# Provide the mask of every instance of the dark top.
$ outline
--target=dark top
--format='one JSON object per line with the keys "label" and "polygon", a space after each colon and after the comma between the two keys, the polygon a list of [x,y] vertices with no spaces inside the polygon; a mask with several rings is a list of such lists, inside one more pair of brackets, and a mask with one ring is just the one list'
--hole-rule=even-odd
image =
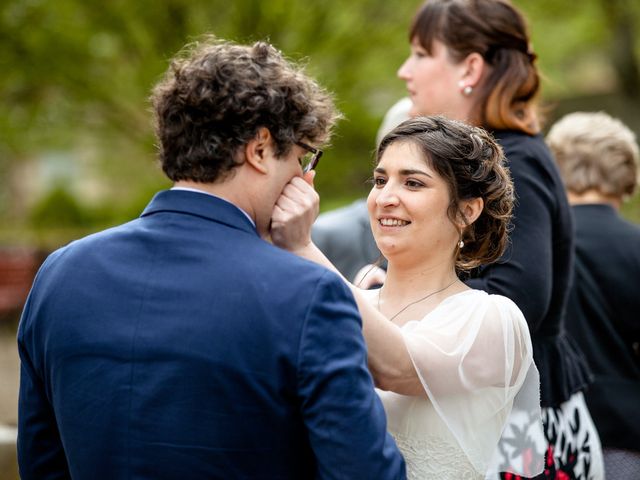
{"label": "dark top", "polygon": [[469,286],[505,296],[514,301],[522,311],[530,327],[535,361],[541,377],[541,406],[546,407],[559,405],[588,384],[589,374],[585,361],[573,343],[567,336],[563,325],[568,293],[572,279],[573,257],[573,225],[571,212],[560,176],[550,152],[540,135],[533,136],[511,131],[498,131],[493,133],[504,150],[514,183],[516,198],[510,244],[502,258],[498,262],[478,269],[467,282]]}
{"label": "dark top", "polygon": [[588,406],[600,435],[603,446],[607,447],[640,450],[640,332],[640,227],[623,220],[612,207],[603,204],[573,206],[576,225],[576,247],[575,280],[569,300],[567,315],[567,328],[583,350],[596,379],[585,393]]}
{"label": "dark top", "polygon": [[366,351],[359,314],[351,293],[338,275],[261,240],[247,216],[232,204],[202,193],[170,190],[156,195],[141,217],[129,223],[76,241],[52,254],[39,271],[23,313],[18,334],[21,369],[18,436],[18,458],[22,480],[75,479],[250,479],[275,480],[368,478],[405,479],[403,459],[386,430],[385,414],[367,368]]}

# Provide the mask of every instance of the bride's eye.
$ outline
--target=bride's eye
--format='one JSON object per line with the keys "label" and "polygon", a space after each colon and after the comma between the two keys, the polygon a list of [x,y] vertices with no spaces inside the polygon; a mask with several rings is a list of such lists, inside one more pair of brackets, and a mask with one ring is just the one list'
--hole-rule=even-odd
{"label": "bride's eye", "polygon": [[414,180],[408,179],[405,183],[408,187],[415,188],[419,188],[424,186],[425,185],[421,182]]}
{"label": "bride's eye", "polygon": [[386,179],[382,177],[375,177],[371,180],[375,187],[376,186],[382,186],[386,184]]}

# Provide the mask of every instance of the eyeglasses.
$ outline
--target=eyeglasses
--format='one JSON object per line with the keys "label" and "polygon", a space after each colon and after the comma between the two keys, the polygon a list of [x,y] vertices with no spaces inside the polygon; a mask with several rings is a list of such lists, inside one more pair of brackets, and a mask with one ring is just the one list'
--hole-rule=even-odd
{"label": "eyeglasses", "polygon": [[316,168],[322,155],[323,155],[323,151],[308,145],[298,140],[295,144],[308,151],[300,160],[301,166],[304,174]]}

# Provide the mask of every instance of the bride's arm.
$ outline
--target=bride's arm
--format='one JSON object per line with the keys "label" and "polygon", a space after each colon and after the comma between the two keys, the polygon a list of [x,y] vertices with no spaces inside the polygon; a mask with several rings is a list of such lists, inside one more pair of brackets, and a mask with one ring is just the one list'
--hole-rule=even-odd
{"label": "bride's arm", "polygon": [[284,190],[277,202],[272,215],[271,238],[274,244],[307,259],[324,266],[338,274],[350,288],[354,296],[363,320],[363,334],[367,343],[369,367],[376,384],[379,388],[406,395],[427,396],[407,350],[400,328],[391,322],[378,311],[366,297],[366,293],[349,282],[312,242],[310,233],[312,224],[318,213],[319,198],[312,185],[314,171],[304,178],[294,177]]}

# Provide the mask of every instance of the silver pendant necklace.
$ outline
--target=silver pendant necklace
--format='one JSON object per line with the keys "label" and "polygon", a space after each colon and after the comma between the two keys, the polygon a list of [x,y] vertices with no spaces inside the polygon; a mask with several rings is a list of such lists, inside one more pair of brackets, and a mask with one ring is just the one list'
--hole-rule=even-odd
{"label": "silver pendant necklace", "polygon": [[[421,302],[438,293],[442,292],[447,289],[455,283],[459,278],[455,278],[453,281],[444,287],[436,291],[432,292],[425,296],[417,300],[410,303],[405,306],[391,317],[389,319],[390,322],[394,319],[404,311],[411,306]],[[377,309],[380,313],[380,299],[382,288],[382,286],[378,291],[377,305]]]}

